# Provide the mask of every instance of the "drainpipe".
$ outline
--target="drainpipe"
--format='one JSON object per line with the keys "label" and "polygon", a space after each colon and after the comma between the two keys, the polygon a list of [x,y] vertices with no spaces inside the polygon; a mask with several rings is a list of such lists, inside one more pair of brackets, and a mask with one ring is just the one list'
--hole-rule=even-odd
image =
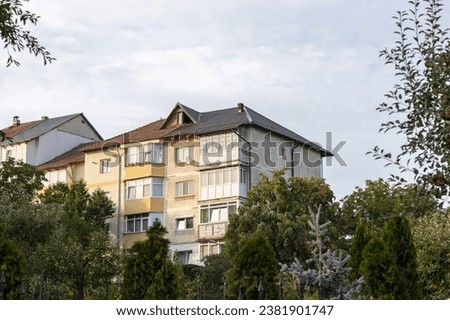
{"label": "drainpipe", "polygon": [[117,246],[119,250],[121,247],[122,235],[121,214],[121,199],[122,171],[122,164],[120,150],[118,146],[117,149],[119,162],[118,185],[118,192],[117,213]]}
{"label": "drainpipe", "polygon": [[296,148],[300,145],[296,141],[291,149],[291,175],[293,178],[295,174],[294,171],[294,165],[295,161],[294,156],[294,152],[295,148]]}
{"label": "drainpipe", "polygon": [[[243,136],[238,133],[236,129],[233,129],[233,132],[249,146],[249,154],[250,154],[252,150],[252,146],[251,145]],[[247,166],[249,172],[248,177],[248,190],[246,191],[249,191],[251,187],[251,167],[251,163],[249,160]]]}

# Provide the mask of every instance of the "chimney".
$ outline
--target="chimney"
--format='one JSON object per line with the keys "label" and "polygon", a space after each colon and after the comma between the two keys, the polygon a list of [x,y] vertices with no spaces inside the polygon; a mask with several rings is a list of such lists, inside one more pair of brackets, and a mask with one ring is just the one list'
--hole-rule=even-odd
{"label": "chimney", "polygon": [[44,115],[42,117],[41,115],[41,120],[47,120],[50,118],[48,116]]}
{"label": "chimney", "polygon": [[20,123],[19,116],[15,116],[14,115],[13,120],[12,126],[15,127],[20,125]]}
{"label": "chimney", "polygon": [[237,109],[238,113],[242,113],[244,110],[244,104],[242,103],[238,103],[237,105]]}

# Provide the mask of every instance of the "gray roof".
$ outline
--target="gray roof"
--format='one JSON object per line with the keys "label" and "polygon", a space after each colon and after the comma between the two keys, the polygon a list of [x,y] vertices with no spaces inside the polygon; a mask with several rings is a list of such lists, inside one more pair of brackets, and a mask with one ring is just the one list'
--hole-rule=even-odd
{"label": "gray roof", "polygon": [[305,145],[317,150],[324,156],[332,156],[333,154],[327,150],[290,130],[269,119],[246,106],[244,106],[242,112],[238,112],[236,107],[208,112],[201,113],[190,108],[185,108],[185,112],[196,112],[189,115],[192,117],[198,116],[198,120],[197,123],[185,125],[166,134],[165,137],[189,134],[195,134],[200,135],[236,129],[240,126],[251,125],[260,127],[269,131],[288,138],[297,142],[302,145]]}
{"label": "gray roof", "polygon": [[[34,125],[27,129],[18,133],[18,134],[12,136],[14,143],[18,143],[30,141],[46,133],[75,118],[81,115],[84,117],[82,113],[75,114],[69,115],[59,117],[44,119],[38,122]],[[1,143],[5,145],[5,142]]]}

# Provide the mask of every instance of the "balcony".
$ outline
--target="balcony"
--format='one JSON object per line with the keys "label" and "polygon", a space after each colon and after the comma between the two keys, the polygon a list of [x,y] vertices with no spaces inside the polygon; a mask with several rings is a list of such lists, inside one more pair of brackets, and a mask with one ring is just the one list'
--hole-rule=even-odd
{"label": "balcony", "polygon": [[223,221],[225,222],[210,223],[206,224],[200,224],[198,228],[198,236],[199,240],[206,240],[219,239],[224,238],[226,231],[228,223],[228,221]]}

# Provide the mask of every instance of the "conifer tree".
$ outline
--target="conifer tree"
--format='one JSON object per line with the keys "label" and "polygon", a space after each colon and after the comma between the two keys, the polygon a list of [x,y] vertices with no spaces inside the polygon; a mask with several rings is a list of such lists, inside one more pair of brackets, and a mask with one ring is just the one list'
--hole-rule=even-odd
{"label": "conifer tree", "polygon": [[276,283],[276,279],[278,272],[278,265],[275,252],[269,241],[263,228],[259,227],[256,232],[241,241],[239,247],[238,251],[234,257],[232,269],[228,271],[226,276],[229,284],[227,291],[228,298],[236,299],[240,294],[243,299],[255,300],[259,298],[260,290],[260,284],[263,284],[264,299],[278,299],[278,289]]}
{"label": "conifer tree", "polygon": [[179,295],[176,267],[171,261],[169,255],[169,240],[165,239],[166,230],[159,222],[155,222],[151,228],[147,232],[147,240],[136,242],[129,250],[124,262],[124,271],[122,289],[122,298],[134,300],[145,299],[177,299]]}
{"label": "conifer tree", "polygon": [[383,241],[386,243],[387,249],[393,260],[393,267],[390,272],[391,276],[396,281],[392,283],[391,291],[393,299],[418,299],[420,296],[419,282],[416,257],[416,251],[409,222],[407,218],[403,216],[394,216],[388,220],[383,229],[382,236]]}
{"label": "conifer tree", "polygon": [[360,266],[363,259],[363,251],[365,247],[372,237],[372,233],[368,222],[361,218],[359,218],[353,238],[351,243],[350,252],[349,251],[350,257],[349,266],[352,269],[349,275],[349,279],[355,280],[361,277],[362,275],[360,270]]}
{"label": "conifer tree", "polygon": [[388,248],[383,240],[374,234],[371,238],[363,250],[362,259],[359,269],[364,278],[365,287],[365,293],[367,297],[375,299],[393,299],[392,290],[392,284],[395,279],[393,279],[391,270],[393,266],[393,259],[389,252]]}

